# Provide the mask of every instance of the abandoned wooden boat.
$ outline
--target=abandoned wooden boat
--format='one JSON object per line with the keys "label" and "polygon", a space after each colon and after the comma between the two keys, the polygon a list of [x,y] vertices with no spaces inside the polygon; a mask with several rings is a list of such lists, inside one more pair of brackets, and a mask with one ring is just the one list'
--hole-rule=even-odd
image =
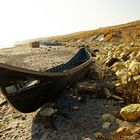
{"label": "abandoned wooden boat", "polygon": [[79,80],[85,76],[89,70],[90,68],[91,61],[91,57],[88,51],[84,48],[81,48],[71,59],[71,60],[64,64],[59,65],[55,67],[49,69],[43,72],[35,71],[21,68],[5,64],[0,63],[0,85],[2,93],[10,104],[12,106],[17,110],[21,112],[26,113],[32,112],[36,110],[41,107],[44,103],[50,100],[52,100],[63,91],[65,87],[69,84],[71,84]]}

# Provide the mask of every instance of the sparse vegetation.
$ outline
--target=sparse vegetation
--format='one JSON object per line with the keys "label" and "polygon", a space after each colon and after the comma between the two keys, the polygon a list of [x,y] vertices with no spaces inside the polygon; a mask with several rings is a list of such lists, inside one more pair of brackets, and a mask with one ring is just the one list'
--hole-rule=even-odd
{"label": "sparse vegetation", "polygon": [[122,84],[116,88],[116,89],[118,93],[119,94],[121,94],[119,95],[125,99],[127,103],[140,103],[140,81],[136,81],[132,78],[134,77],[130,77],[130,78],[131,79],[127,80],[127,84]]}
{"label": "sparse vegetation", "polygon": [[136,37],[139,37],[140,35],[140,20],[137,21],[125,24],[114,26],[106,27],[102,27],[98,29],[94,30],[87,31],[83,31],[70,34],[58,36],[46,37],[38,38],[30,40],[22,41],[23,42],[18,42],[16,46],[23,44],[26,44],[30,42],[38,41],[51,40],[49,41],[56,40],[59,42],[66,42],[74,40],[80,40],[78,39],[85,40],[92,36],[96,35],[100,35],[102,34],[106,36],[106,41],[111,41],[112,36],[113,37],[118,39],[116,40],[122,43],[130,43],[134,41],[136,44],[140,42],[139,41]]}

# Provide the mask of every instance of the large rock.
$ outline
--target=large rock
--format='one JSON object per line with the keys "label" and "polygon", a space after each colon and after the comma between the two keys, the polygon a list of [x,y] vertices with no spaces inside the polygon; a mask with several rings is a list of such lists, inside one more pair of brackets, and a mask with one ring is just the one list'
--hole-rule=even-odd
{"label": "large rock", "polygon": [[125,107],[120,110],[120,114],[122,117],[123,118],[127,121],[134,121],[139,119],[140,117],[140,104],[131,104]]}

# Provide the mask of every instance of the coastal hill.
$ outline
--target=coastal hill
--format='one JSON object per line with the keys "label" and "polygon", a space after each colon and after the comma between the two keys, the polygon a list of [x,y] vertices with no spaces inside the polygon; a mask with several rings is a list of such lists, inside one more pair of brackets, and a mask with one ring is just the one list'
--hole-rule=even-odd
{"label": "coastal hill", "polygon": [[48,37],[43,37],[29,40],[21,41],[20,43],[20,40],[17,44],[25,44],[33,41],[48,40],[56,40],[62,42],[67,42],[73,40],[77,40],[82,39],[80,40],[85,40],[93,36],[95,36],[104,35],[105,39],[104,41],[116,41],[122,43],[129,43],[133,42],[138,43],[140,39],[140,20],[136,21],[124,24],[112,26],[106,27],[102,27],[98,29],[95,30],[83,31],[78,32],[65,35],[56,36]]}
{"label": "coastal hill", "polygon": [[87,39],[92,36],[96,35],[100,35],[103,34],[106,38],[105,42],[106,41],[108,41],[116,37],[119,37],[118,40],[119,41],[124,43],[125,42],[129,43],[127,42],[137,41],[135,42],[139,41],[138,38],[140,38],[140,20],[137,21],[133,22],[132,22],[125,24],[118,25],[106,27],[102,27],[98,29],[94,30],[79,32],[66,35],[62,36],[51,37],[48,39],[53,39],[61,41],[69,41],[73,39]]}

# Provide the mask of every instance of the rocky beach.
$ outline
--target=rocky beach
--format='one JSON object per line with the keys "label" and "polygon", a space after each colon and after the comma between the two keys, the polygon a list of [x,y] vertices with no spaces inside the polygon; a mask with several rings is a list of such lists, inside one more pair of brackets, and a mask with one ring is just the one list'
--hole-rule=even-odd
{"label": "rocky beach", "polygon": [[68,61],[80,48],[85,47],[88,49],[92,56],[92,62],[90,71],[85,79],[64,90],[60,96],[53,102],[48,102],[35,112],[27,114],[20,113],[15,110],[9,105],[0,93],[0,140],[79,140],[136,140],[140,139],[140,121],[139,123],[140,115],[140,21],[129,23],[129,24],[99,29],[94,31],[84,32],[62,37],[54,38],[50,38],[50,40],[57,40],[62,43],[62,46],[44,46],[42,45],[37,48],[32,48],[26,45],[21,47],[20,45],[12,48],[2,49],[0,51],[0,63],[4,63],[28,69],[39,71],[43,71],[49,68]]}

